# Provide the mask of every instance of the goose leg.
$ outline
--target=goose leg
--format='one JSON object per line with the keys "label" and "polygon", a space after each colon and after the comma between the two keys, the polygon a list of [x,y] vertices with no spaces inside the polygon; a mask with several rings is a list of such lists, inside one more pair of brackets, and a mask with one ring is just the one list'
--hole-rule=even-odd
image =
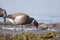
{"label": "goose leg", "polygon": [[4,22],[6,22],[6,18],[4,18]]}
{"label": "goose leg", "polygon": [[14,31],[16,32],[17,25],[15,23],[15,27]]}
{"label": "goose leg", "polygon": [[6,18],[4,18],[3,17],[4,21],[3,25],[5,26]]}
{"label": "goose leg", "polygon": [[22,29],[23,32],[23,25],[21,25]]}

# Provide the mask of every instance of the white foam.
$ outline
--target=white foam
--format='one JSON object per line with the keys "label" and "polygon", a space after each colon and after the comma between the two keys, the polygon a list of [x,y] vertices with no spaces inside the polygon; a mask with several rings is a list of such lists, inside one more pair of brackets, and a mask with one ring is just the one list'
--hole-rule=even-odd
{"label": "white foam", "polygon": [[[28,28],[24,28],[23,26],[23,31],[29,31],[40,30],[40,28],[38,29],[35,28],[37,27]],[[49,28],[46,30],[43,31],[60,31],[60,29],[54,28]],[[6,27],[2,27],[2,29],[14,30],[15,28],[16,27],[9,27],[11,28]],[[22,26],[21,28],[16,28],[16,32],[17,31],[18,31],[22,30]]]}
{"label": "white foam", "polygon": [[[37,29],[33,27],[34,28],[23,28],[24,31],[34,30],[38,30]],[[14,30],[15,28],[13,27],[10,28],[6,27],[2,27],[2,29]],[[17,28],[16,27],[16,31],[22,30],[22,28]]]}

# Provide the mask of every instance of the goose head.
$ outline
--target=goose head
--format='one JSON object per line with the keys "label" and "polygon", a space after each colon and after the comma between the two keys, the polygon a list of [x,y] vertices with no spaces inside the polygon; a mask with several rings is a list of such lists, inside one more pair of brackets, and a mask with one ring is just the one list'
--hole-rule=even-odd
{"label": "goose head", "polygon": [[38,30],[38,22],[34,19],[33,19],[32,23]]}
{"label": "goose head", "polygon": [[31,17],[27,19],[26,24],[33,24],[38,30],[38,22],[32,17]]}

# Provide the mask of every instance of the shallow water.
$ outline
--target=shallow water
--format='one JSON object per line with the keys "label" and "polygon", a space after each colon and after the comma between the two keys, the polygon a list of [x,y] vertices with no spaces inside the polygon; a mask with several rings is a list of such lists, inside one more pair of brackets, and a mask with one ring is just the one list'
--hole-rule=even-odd
{"label": "shallow water", "polygon": [[60,28],[59,28],[51,27],[53,28],[48,28],[47,31],[60,31]]}
{"label": "shallow water", "polygon": [[[41,28],[36,29],[36,27],[30,27],[32,28],[27,27],[23,27],[23,31],[37,31],[35,30],[42,31],[60,31],[60,28],[54,28],[56,27],[49,28],[45,30],[41,30]],[[14,27],[2,27],[2,29],[14,30],[16,28]],[[22,30],[22,27],[18,27],[17,26],[16,31],[18,31]]]}

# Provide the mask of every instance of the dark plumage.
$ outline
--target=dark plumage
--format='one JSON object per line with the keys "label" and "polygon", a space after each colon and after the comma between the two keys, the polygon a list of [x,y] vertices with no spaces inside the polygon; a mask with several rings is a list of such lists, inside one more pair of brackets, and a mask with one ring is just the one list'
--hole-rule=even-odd
{"label": "dark plumage", "polygon": [[31,24],[31,23],[35,25],[38,30],[38,22],[33,18],[31,17],[27,19],[25,23],[26,24]]}

